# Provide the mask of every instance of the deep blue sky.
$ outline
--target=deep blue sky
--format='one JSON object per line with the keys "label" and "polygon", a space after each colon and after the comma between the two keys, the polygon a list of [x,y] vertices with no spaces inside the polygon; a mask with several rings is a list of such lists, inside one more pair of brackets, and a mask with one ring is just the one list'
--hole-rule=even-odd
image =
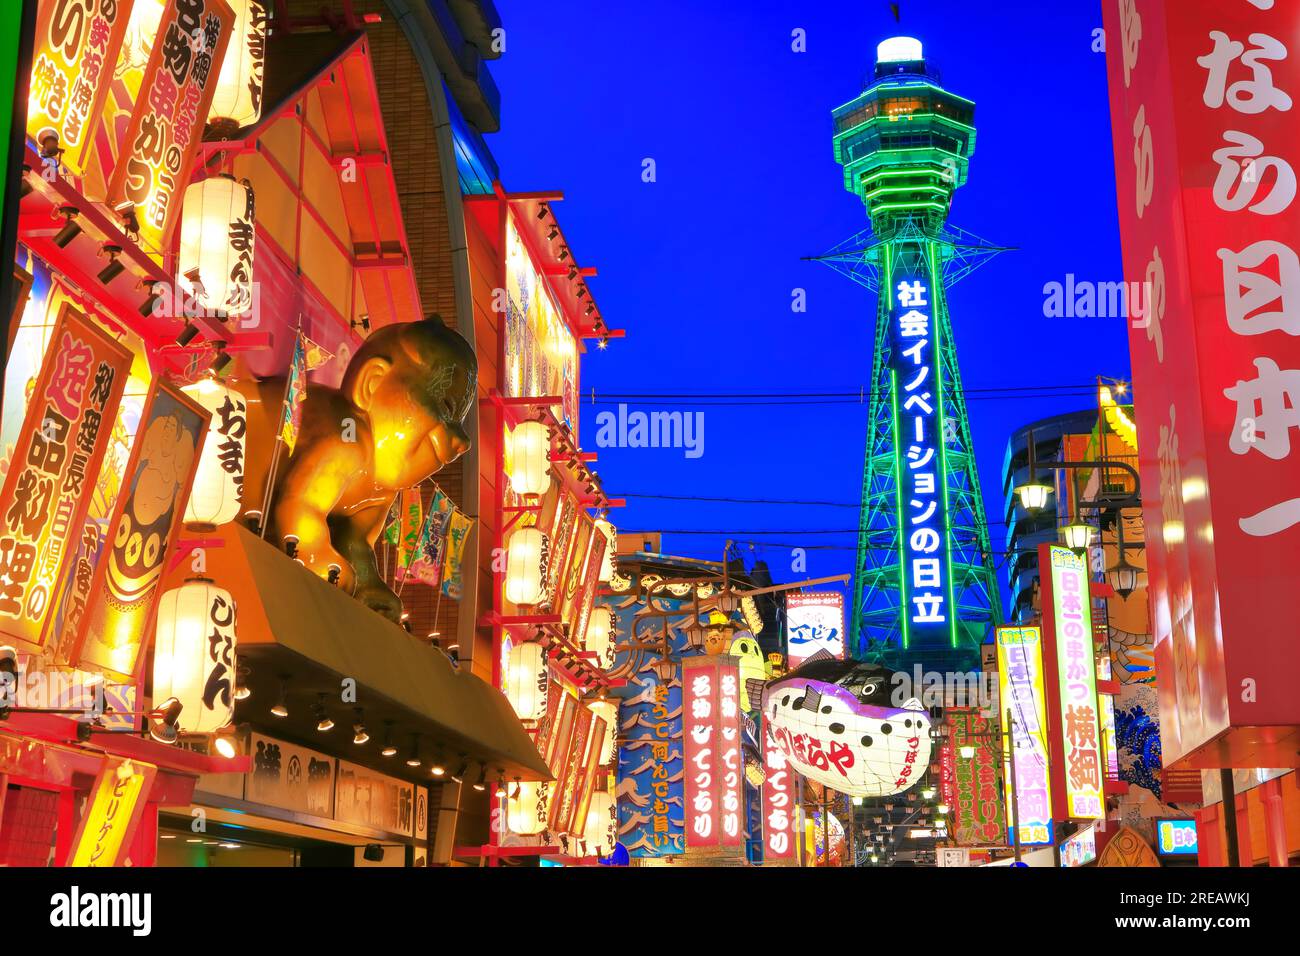
{"label": "deep blue sky", "polygon": [[[854,392],[870,380],[874,304],[867,292],[821,264],[802,262],[867,225],[861,201],[844,190],[831,145],[830,110],[858,94],[879,40],[899,32],[920,37],[946,88],[976,101],[977,146],[968,183],[956,193],[950,221],[997,244],[1017,246],[956,287],[949,298],[965,387],[1089,383],[1096,374],[1127,378],[1128,357],[1123,320],[1043,318],[1043,284],[1072,274],[1099,282],[1121,279],[1104,56],[1091,50],[1101,11],[1094,2],[902,0],[902,25],[895,25],[887,2],[657,0],[653,4],[596,0],[496,0],[507,34],[506,53],[491,68],[502,93],[502,127],[489,140],[508,190],[562,189],[567,199],[555,209],[579,261],[600,271],[590,285],[609,323],[629,336],[583,358],[581,443],[596,451],[593,388],[600,392]],[[760,549],[778,580],[790,580],[789,547],[835,544],[839,550],[808,551],[810,576],[852,572],[853,534],[807,534],[807,530],[855,528],[867,410],[860,405],[760,406],[705,409],[705,455],[690,461],[677,449],[600,449],[597,467],[609,492],[834,501],[854,509],[634,499],[611,519],[625,529],[724,529],[736,538],[773,542]],[[1009,432],[1025,422],[1088,405],[1084,399],[1032,398],[968,403],[994,550],[1004,545],[1001,469]],[[726,536],[667,534],[666,552],[717,558]],[[791,313],[791,289],[807,289],[808,311]],[[793,29],[806,30],[807,53],[791,52]],[[645,157],[657,163],[657,183],[640,179]]]}

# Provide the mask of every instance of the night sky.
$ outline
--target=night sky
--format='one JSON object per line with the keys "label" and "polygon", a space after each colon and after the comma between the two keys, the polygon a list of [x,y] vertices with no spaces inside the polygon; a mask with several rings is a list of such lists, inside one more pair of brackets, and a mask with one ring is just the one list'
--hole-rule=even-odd
{"label": "night sky", "polygon": [[[1077,279],[1119,281],[1121,272],[1104,57],[1092,49],[1101,14],[1096,3],[902,1],[902,25],[895,25],[889,3],[661,0],[651,3],[598,0],[496,0],[508,37],[504,56],[490,66],[502,93],[502,132],[488,137],[508,191],[560,189],[567,199],[554,208],[580,263],[600,270],[590,285],[608,323],[629,335],[583,357],[580,442],[600,455],[596,466],[612,496],[628,496],[629,507],[610,516],[623,529],[664,530],[666,552],[717,559],[727,537],[753,542],[777,580],[791,580],[790,547],[807,547],[809,577],[851,572],[867,413],[860,404],[747,404],[704,407],[704,454],[691,460],[679,449],[596,449],[596,413],[612,408],[602,393],[854,393],[869,384],[875,308],[869,293],[824,265],[803,261],[867,226],[862,202],[846,191],[832,153],[830,110],[859,94],[880,40],[901,33],[920,37],[945,87],[976,102],[977,143],[968,183],[956,192],[950,222],[999,245],[1016,246],[953,289],[949,299],[965,388],[1085,384],[1099,375],[1127,379],[1129,363],[1123,319],[1044,318],[1044,283]],[[967,400],[994,551],[1005,546],[1001,470],[1009,432],[1028,421],[1093,405],[1092,398],[1031,393],[1025,397]],[[657,499],[641,495],[834,502],[839,507]],[[629,407],[700,410],[698,400]],[[807,290],[807,312],[790,310],[795,288]],[[642,182],[643,159],[655,159],[657,182]],[[806,30],[806,53],[790,49],[795,28]]]}

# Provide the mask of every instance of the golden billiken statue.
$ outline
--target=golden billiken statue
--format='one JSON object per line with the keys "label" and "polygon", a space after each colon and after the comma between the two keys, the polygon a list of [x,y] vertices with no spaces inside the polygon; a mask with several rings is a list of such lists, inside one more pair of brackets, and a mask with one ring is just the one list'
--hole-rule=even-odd
{"label": "golden billiken statue", "polygon": [[[291,456],[282,453],[277,469],[266,537],[273,543],[296,537],[299,559],[323,578],[338,569],[338,585],[390,619],[399,620],[401,603],[377,570],[374,545],[397,494],[434,474],[468,450],[470,442],[463,426],[476,388],[477,362],[469,343],[434,314],[423,321],[388,325],[370,335],[349,363],[339,390],[318,384],[308,385],[297,444]],[[243,491],[245,510],[260,507],[283,406],[286,378],[278,377],[255,382],[230,382],[249,397],[247,477]]]}

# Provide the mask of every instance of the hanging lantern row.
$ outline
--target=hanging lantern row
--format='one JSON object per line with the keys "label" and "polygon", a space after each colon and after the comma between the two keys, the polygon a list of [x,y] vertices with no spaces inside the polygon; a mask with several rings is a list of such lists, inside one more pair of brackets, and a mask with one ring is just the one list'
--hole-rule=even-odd
{"label": "hanging lantern row", "polygon": [[231,723],[234,713],[236,673],[236,606],[231,594],[206,579],[197,578],[164,593],[159,602],[155,630],[153,697],[159,701],[174,697],[182,704],[177,726],[180,731],[195,734],[216,732]]}
{"label": "hanging lantern row", "polygon": [[232,175],[223,173],[192,184],[186,188],[183,201],[180,243],[177,260],[177,284],[187,294],[193,296],[204,309],[216,315],[229,316],[244,315],[253,308],[254,220],[255,216],[253,191],[246,181],[237,182]]}
{"label": "hanging lantern row", "polygon": [[613,852],[617,842],[618,832],[617,805],[608,791],[597,791],[591,795],[588,813],[583,835],[588,853],[607,857]]}
{"label": "hanging lantern row", "polygon": [[605,720],[606,732],[602,740],[598,762],[602,766],[609,764],[613,759],[616,747],[618,711],[619,705],[617,700],[609,698],[603,698],[594,701],[588,705],[595,717]]}
{"label": "hanging lantern row", "polygon": [[548,536],[538,528],[530,527],[516,529],[511,535],[507,545],[507,562],[505,588],[507,601],[518,606],[531,606],[540,603],[545,596],[549,546]]}
{"label": "hanging lantern row", "polygon": [[517,782],[507,792],[506,817],[507,826],[511,832],[521,835],[536,835],[543,832],[547,825],[550,782]]}
{"label": "hanging lantern row", "polygon": [[518,495],[541,496],[550,486],[550,456],[551,446],[549,429],[541,421],[524,421],[507,434],[511,489]]}
{"label": "hanging lantern row", "polygon": [[594,522],[596,530],[605,535],[607,541],[598,578],[601,583],[609,584],[613,581],[615,573],[617,534],[615,527],[605,518],[601,517]]}
{"label": "hanging lantern row", "polygon": [[265,0],[227,0],[235,15],[230,43],[223,59],[207,121],[219,134],[227,136],[239,129],[253,124],[261,117],[268,19]]}
{"label": "hanging lantern row", "polygon": [[247,428],[246,400],[241,393],[213,379],[205,379],[181,390],[212,414],[203,443],[191,493],[187,503],[184,522],[193,527],[210,529],[234,520],[241,509],[245,464],[245,439]]}
{"label": "hanging lantern row", "polygon": [[538,721],[545,713],[549,677],[545,648],[539,642],[528,642],[515,645],[510,650],[504,684],[506,695],[519,718],[524,721]]}
{"label": "hanging lantern row", "polygon": [[614,666],[617,647],[616,617],[612,609],[608,605],[596,604],[592,608],[585,637],[585,650],[596,655],[595,666],[606,670]]}

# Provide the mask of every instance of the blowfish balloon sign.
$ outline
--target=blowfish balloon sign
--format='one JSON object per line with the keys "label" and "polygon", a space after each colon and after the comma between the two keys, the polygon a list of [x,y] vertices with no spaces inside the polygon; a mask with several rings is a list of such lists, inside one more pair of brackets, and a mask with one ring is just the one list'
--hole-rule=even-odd
{"label": "blowfish balloon sign", "polygon": [[914,697],[900,707],[890,704],[891,672],[879,666],[860,662],[819,659],[808,662],[784,678],[769,685],[763,694],[763,710],[776,742],[794,769],[812,781],[852,796],[883,796],[901,792],[915,784],[928,768],[931,751],[929,715]]}

